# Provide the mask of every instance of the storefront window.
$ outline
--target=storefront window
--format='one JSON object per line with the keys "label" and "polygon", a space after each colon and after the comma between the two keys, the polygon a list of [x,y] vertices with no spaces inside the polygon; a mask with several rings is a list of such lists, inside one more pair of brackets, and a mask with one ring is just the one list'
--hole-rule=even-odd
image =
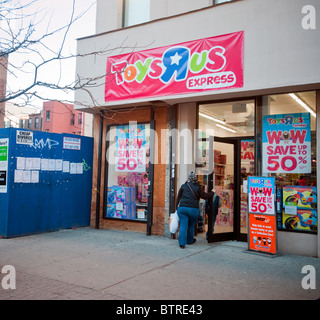
{"label": "storefront window", "polygon": [[214,136],[221,137],[231,137],[250,136],[254,136],[254,100],[247,100],[249,101],[228,102],[224,103],[204,104],[199,106],[199,128],[204,132],[210,132],[209,130],[214,130]]}
{"label": "storefront window", "polygon": [[316,94],[313,90],[308,92],[303,92],[274,95],[264,97],[263,114],[262,125],[263,123],[262,138],[262,176],[275,176],[277,191],[277,212],[278,230],[282,230],[313,233],[317,233],[317,196],[316,173]]}
{"label": "storefront window", "polygon": [[107,140],[107,185],[105,193],[105,207],[104,218],[135,220],[142,221],[147,221],[148,194],[149,176],[149,158],[150,124],[143,124],[131,123],[128,125],[110,126],[108,129]]}

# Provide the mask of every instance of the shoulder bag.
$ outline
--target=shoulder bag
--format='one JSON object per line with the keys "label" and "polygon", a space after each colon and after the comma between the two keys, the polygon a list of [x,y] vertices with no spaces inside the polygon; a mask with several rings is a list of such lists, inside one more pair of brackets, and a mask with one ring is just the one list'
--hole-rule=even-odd
{"label": "shoulder bag", "polygon": [[199,200],[196,196],[193,190],[187,181],[187,184],[194,196],[197,201]]}

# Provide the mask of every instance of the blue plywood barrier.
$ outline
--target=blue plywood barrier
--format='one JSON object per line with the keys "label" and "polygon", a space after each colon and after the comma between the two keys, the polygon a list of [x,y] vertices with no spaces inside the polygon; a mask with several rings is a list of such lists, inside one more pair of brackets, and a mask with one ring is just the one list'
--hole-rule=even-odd
{"label": "blue plywood barrier", "polygon": [[93,145],[93,138],[67,134],[58,134],[11,128],[7,129],[0,129],[0,236],[6,238],[57,230],[61,228],[67,228],[89,226],[90,219],[92,177]]}

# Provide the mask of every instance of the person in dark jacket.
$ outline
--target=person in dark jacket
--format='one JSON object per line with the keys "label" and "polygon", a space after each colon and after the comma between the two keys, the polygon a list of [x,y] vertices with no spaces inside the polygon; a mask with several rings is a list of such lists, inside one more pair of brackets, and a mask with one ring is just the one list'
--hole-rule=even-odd
{"label": "person in dark jacket", "polygon": [[185,244],[192,244],[196,242],[194,235],[195,226],[199,216],[199,202],[200,198],[204,199],[208,199],[212,198],[215,192],[214,189],[208,193],[205,193],[201,186],[198,183],[196,174],[192,170],[188,175],[188,180],[180,187],[177,198],[177,205],[178,209],[177,212],[180,221],[179,238],[178,240],[180,248],[185,248]]}
{"label": "person in dark jacket", "polygon": [[[217,194],[215,194],[212,199],[206,201],[205,210],[205,212],[208,216],[210,209],[210,201],[212,201],[211,209],[212,217],[212,233],[214,232],[214,228],[216,220],[218,213],[218,209],[222,206],[221,199]],[[208,237],[208,231],[206,234],[206,237]]]}

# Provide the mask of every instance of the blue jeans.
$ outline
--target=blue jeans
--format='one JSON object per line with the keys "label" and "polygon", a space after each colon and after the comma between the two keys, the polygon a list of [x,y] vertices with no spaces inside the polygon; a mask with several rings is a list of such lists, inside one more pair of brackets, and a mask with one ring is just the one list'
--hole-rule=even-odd
{"label": "blue jeans", "polygon": [[180,222],[179,237],[179,245],[184,245],[187,243],[189,244],[193,242],[195,226],[198,220],[199,214],[199,210],[198,208],[186,207],[179,207],[177,211],[179,218]]}

